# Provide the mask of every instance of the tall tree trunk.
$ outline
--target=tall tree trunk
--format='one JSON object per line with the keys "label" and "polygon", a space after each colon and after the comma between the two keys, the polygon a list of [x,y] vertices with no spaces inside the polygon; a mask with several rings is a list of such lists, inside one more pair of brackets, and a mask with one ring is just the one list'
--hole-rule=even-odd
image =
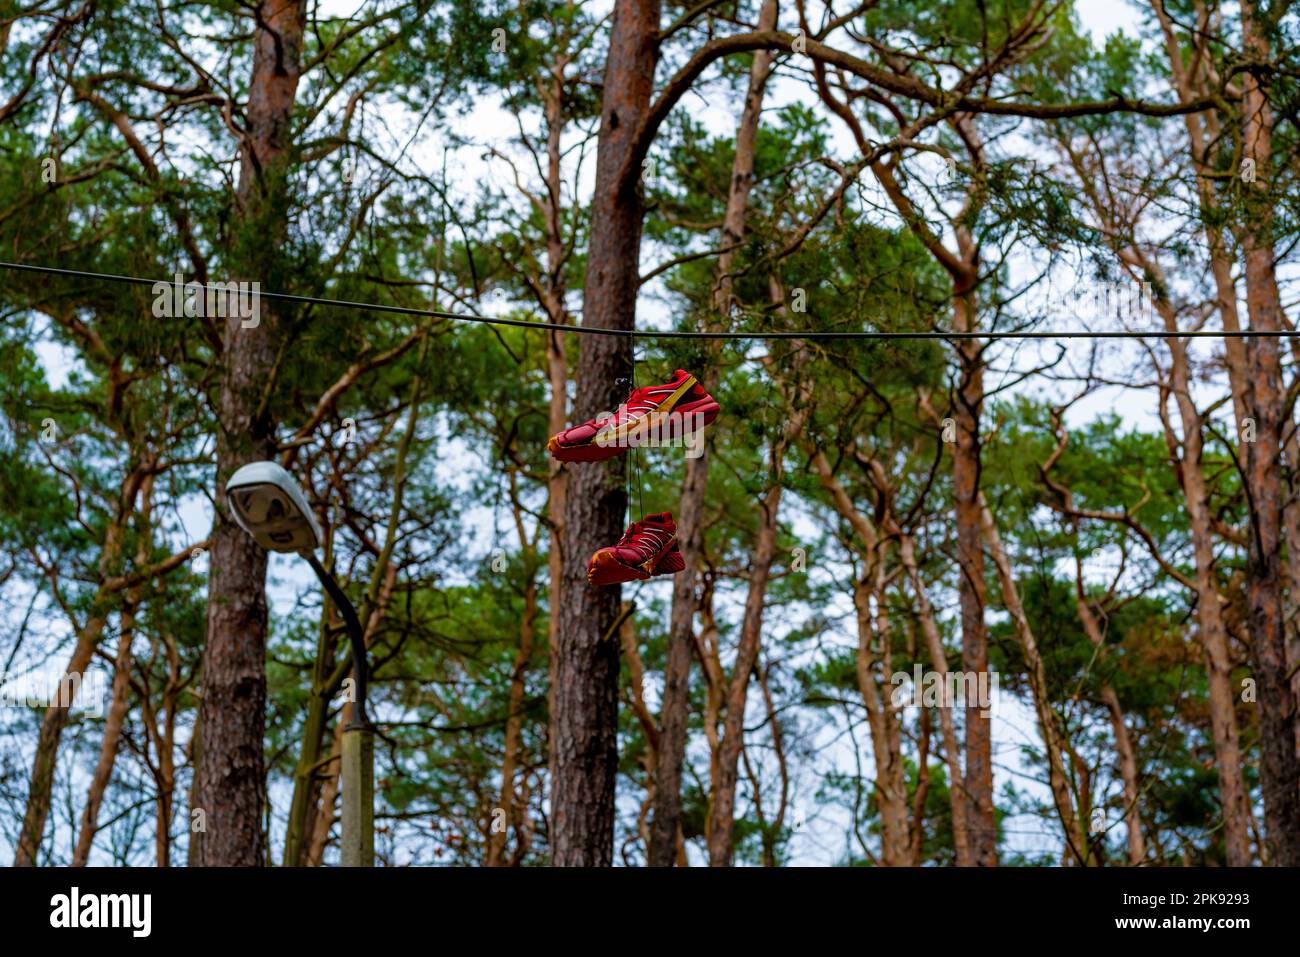
{"label": "tall tree trunk", "polygon": [[[708,839],[709,863],[715,867],[731,866],[733,853],[734,814],[739,757],[741,753],[747,686],[759,654],[766,591],[775,552],[778,512],[781,495],[779,468],[775,476],[775,482],[762,503],[762,518],[750,571],[749,583],[736,656],[726,697],[723,735],[719,746],[716,777],[713,784]],[[777,458],[784,452],[779,443],[773,451],[773,459]]]}
{"label": "tall tree trunk", "polygon": [[[765,820],[762,835],[762,862],[765,867],[777,867],[776,845],[782,831],[788,810],[791,781],[786,753],[781,715],[774,702],[769,680],[770,664],[765,668],[760,662],[755,672],[761,690],[772,741],[772,750],[778,766],[780,787],[776,814],[770,823]],[[755,801],[761,819],[762,813],[761,803]],[[758,789],[757,777],[753,776],[756,794]]]}
{"label": "tall tree trunk", "polygon": [[116,569],[121,556],[123,538],[128,517],[135,507],[136,496],[145,476],[138,468],[132,471],[123,482],[117,513],[108,525],[99,564],[101,583],[92,601],[86,620],[77,630],[73,651],[56,696],[46,708],[38,735],[30,787],[15,855],[14,866],[35,866],[49,813],[61,736],[68,722],[72,704],[71,696],[84,680],[107,622],[113,593],[105,581]]}
{"label": "tall tree trunk", "polygon": [[[1293,419],[1283,427],[1287,437],[1283,447],[1286,461],[1290,464],[1283,514],[1284,531],[1287,549],[1287,599],[1285,607],[1286,635],[1285,671],[1291,675],[1290,691],[1298,709],[1300,709],[1300,467],[1300,424]],[[1294,722],[1298,754],[1300,754],[1300,711]],[[1293,353],[1300,357],[1300,342],[1292,341]]]}
{"label": "tall tree trunk", "polygon": [[[976,339],[965,339],[955,345],[958,378],[954,396],[955,442],[951,448],[957,537],[958,590],[962,638],[962,668],[970,676],[988,675],[988,637],[985,622],[986,595],[981,509],[977,503],[980,493],[981,449],[980,423],[983,401],[984,344]],[[961,216],[951,222],[957,248],[954,253],[928,228],[888,166],[878,161],[870,167],[902,218],[950,276],[954,331],[970,333],[977,330],[976,285],[979,279],[980,248]],[[980,714],[981,709],[968,703],[966,710],[966,763],[964,789],[968,802],[966,818],[973,866],[997,866],[997,840],[993,787],[991,722]],[[977,167],[984,165],[982,148],[972,117],[960,114],[950,120]],[[980,200],[977,191],[970,191],[962,213],[964,218]]]}
{"label": "tall tree trunk", "polygon": [[[1080,864],[1088,864],[1089,845],[1084,822],[1076,813],[1065,762],[1068,743],[1062,739],[1056,716],[1049,699],[1046,669],[1018,592],[1009,555],[1003,545],[993,516],[984,502],[982,493],[977,491],[977,505],[980,509],[983,532],[997,571],[1006,609],[1013,621],[1029,671],[1031,692],[1043,742],[1049,774],[1049,785],[1063,830],[1067,854]],[[990,723],[987,718],[980,718],[977,708],[974,719]],[[970,705],[968,701],[968,722],[970,718]]]}
{"label": "tall tree trunk", "polygon": [[[243,328],[239,318],[225,320],[217,447],[217,520],[211,546],[207,644],[204,653],[201,716],[203,730],[197,804],[205,812],[206,830],[197,834],[197,863],[202,866],[257,866],[265,863],[263,742],[266,698],[265,655],[267,608],[264,590],[268,554],[225,516],[224,484],[236,469],[251,461],[274,458],[277,448],[275,424],[263,398],[273,375],[281,322],[278,309],[262,302],[257,327]],[[254,59],[247,106],[248,130],[240,149],[241,164],[231,261],[242,276],[275,275],[276,250],[285,237],[291,123],[299,77],[306,6],[301,0],[261,0],[257,9]]]}
{"label": "tall tree trunk", "polygon": [[[1224,215],[1215,192],[1212,152],[1206,144],[1219,144],[1223,130],[1219,114],[1209,109],[1202,113],[1187,113],[1183,117],[1188,133],[1199,204],[1224,331],[1235,332],[1240,329],[1236,282],[1233,276],[1233,258],[1224,241]],[[1284,608],[1287,623],[1287,667],[1290,672],[1300,658],[1300,506],[1294,476],[1283,508],[1287,550],[1289,589]],[[1162,2],[1151,3],[1163,31],[1171,69],[1180,96],[1189,99],[1207,87],[1205,72],[1210,65],[1209,57],[1196,57],[1200,69],[1196,75],[1188,74],[1178,39]],[[1246,406],[1246,392],[1249,375],[1245,340],[1233,337],[1224,341],[1225,357],[1236,421],[1241,423],[1250,416]],[[1249,839],[1244,822],[1239,833],[1225,835],[1228,860],[1232,866],[1249,866]],[[1290,463],[1300,462],[1300,445],[1294,427],[1286,426],[1285,454]],[[1300,700],[1300,673],[1295,673],[1291,683],[1292,696]],[[1196,8],[1199,23],[1205,24],[1208,15],[1200,2]],[[1300,360],[1300,343],[1293,339],[1290,344],[1295,357]],[[1300,722],[1296,722],[1297,744],[1300,748]],[[1246,849],[1244,863],[1240,855],[1242,847]]]}
{"label": "tall tree trunk", "polygon": [[[1211,506],[1202,463],[1204,422],[1192,396],[1191,372],[1186,340],[1178,336],[1178,316],[1173,304],[1162,295],[1154,303],[1170,336],[1165,340],[1171,355],[1168,392],[1174,396],[1182,428],[1182,448],[1164,409],[1165,396],[1162,390],[1160,412],[1170,456],[1183,491],[1194,555],[1198,640],[1205,656],[1210,705],[1210,719],[1223,808],[1225,857],[1229,866],[1250,866],[1251,812],[1243,774],[1231,673],[1232,662],[1216,573]],[[1236,289],[1216,212],[1217,204],[1209,176],[1197,175],[1201,211],[1220,313],[1225,331],[1239,330]],[[1245,344],[1239,337],[1225,340],[1227,370],[1234,407],[1239,419],[1245,416]],[[1087,185],[1087,168],[1071,155],[1097,217],[1114,232],[1127,234],[1130,224],[1122,224],[1107,196]],[[1119,250],[1119,258],[1135,279],[1151,276],[1167,287],[1161,264],[1138,245]],[[1157,6],[1179,92],[1191,96],[1192,82],[1184,70],[1177,42],[1163,8]],[[1195,167],[1203,173],[1204,124],[1213,122],[1213,113],[1185,117]]]}
{"label": "tall tree trunk", "polygon": [[[152,744],[157,754],[157,765],[154,771],[157,791],[155,803],[155,857],[158,868],[171,866],[171,833],[175,785],[175,722],[179,699],[186,685],[182,670],[180,655],[173,637],[165,633],[156,639],[162,645],[166,663],[167,678],[163,686],[160,707],[155,710],[146,685],[146,692],[141,698],[142,717],[147,743]],[[161,715],[162,729],[157,725]]]}
{"label": "tall tree trunk", "polygon": [[[1232,275],[1232,257],[1224,242],[1223,216],[1215,193],[1214,176],[1207,144],[1218,142],[1220,135],[1219,119],[1214,111],[1184,114],[1183,119],[1188,135],[1190,157],[1196,173],[1196,190],[1217,299],[1217,305],[1225,331],[1234,332],[1240,330],[1236,285]],[[1197,58],[1201,68],[1196,76],[1188,73],[1177,37],[1162,0],[1153,0],[1152,8],[1161,25],[1170,67],[1179,96],[1186,100],[1193,99],[1205,86],[1205,79],[1200,74],[1209,63],[1208,58]],[[1226,338],[1224,342],[1227,369],[1234,408],[1238,422],[1246,416],[1245,406],[1246,372],[1245,343],[1241,338]]]}
{"label": "tall tree trunk", "polygon": [[508,695],[507,719],[504,734],[504,752],[501,771],[502,781],[498,810],[494,808],[493,817],[500,809],[505,825],[499,832],[495,827],[495,818],[490,826],[486,867],[500,866],[503,862],[509,831],[514,824],[516,813],[516,794],[515,775],[521,743],[523,720],[522,712],[528,669],[531,662],[537,614],[537,586],[534,580],[529,580],[525,592],[525,611],[520,627],[520,642],[514,658]]}
{"label": "tall tree trunk", "polygon": [[[759,656],[766,593],[775,554],[783,476],[783,460],[787,449],[803,430],[811,413],[811,387],[801,383],[797,391],[799,405],[791,410],[779,436],[769,449],[771,486],[761,504],[761,516],[735,659],[726,696],[722,738],[717,750],[708,827],[708,846],[710,867],[731,866],[734,850],[734,813],[739,759],[743,746],[744,713],[749,680]],[[779,284],[773,277],[771,284],[774,302],[784,301]],[[796,378],[806,359],[802,350],[794,359]]]}
{"label": "tall tree trunk", "polygon": [[342,738],[343,732],[351,720],[351,701],[345,701],[340,710],[332,737],[330,759],[322,773],[321,798],[308,820],[308,838],[305,855],[305,863],[309,868],[322,866],[334,819],[335,806],[340,792],[340,781]]}
{"label": "tall tree trunk", "polygon": [[[1100,689],[1103,702],[1106,708],[1114,737],[1124,795],[1124,811],[1130,864],[1136,866],[1142,864],[1146,853],[1141,821],[1140,794],[1136,756],[1118,695],[1109,682],[1103,681]],[[1076,559],[1076,607],[1086,634],[1100,655],[1106,646],[1100,622],[1090,606],[1084,591],[1081,562]]]}
{"label": "tall tree trunk", "polygon": [[[880,650],[881,671],[891,675],[889,627],[884,615],[886,604],[884,589],[884,558],[882,550],[869,557],[863,576],[854,583],[854,601],[858,640],[855,656],[855,672],[860,695],[866,708],[872,741],[876,788],[875,795],[881,823],[881,863],[885,866],[907,866],[911,864],[911,837],[908,814],[908,793],[901,738],[901,723],[892,699],[892,687],[883,696],[876,676],[877,646]],[[872,613],[873,597],[877,608],[875,622]]]}
{"label": "tall tree trunk", "polygon": [[[118,751],[122,729],[129,711],[131,650],[135,636],[136,614],[140,604],[141,590],[138,585],[128,589],[120,614],[119,639],[115,656],[111,700],[102,738],[100,754],[88,793],[72,862],[73,866],[86,866],[98,826],[98,816],[104,794],[111,779]],[[150,540],[148,533],[152,500],[153,477],[148,475],[140,482],[138,519],[139,539],[136,555],[137,567],[143,567],[147,563]]]}
{"label": "tall tree trunk", "polygon": [[[687,735],[693,621],[697,605],[696,586],[704,532],[702,518],[709,463],[707,442],[699,457],[685,459],[685,475],[678,513],[679,545],[686,569],[675,577],[665,666],[661,718],[662,727],[655,774],[656,783],[653,816],[650,827],[649,866],[671,867],[676,857],[681,810],[681,779]],[[718,323],[724,324],[730,312],[733,282],[730,273],[736,250],[743,238],[748,200],[753,181],[756,142],[764,96],[773,58],[771,51],[761,50],[754,52],[746,98],[737,131],[728,198],[724,216],[713,303]],[[759,30],[771,29],[776,21],[777,0],[766,0],[760,13]],[[720,380],[719,371],[712,362],[702,373],[704,387],[712,394]]]}
{"label": "tall tree trunk", "polygon": [[[70,689],[74,686],[66,680],[59,691],[60,699],[46,707],[38,738],[31,785],[22,828],[14,861],[14,866],[35,866],[50,808],[59,742],[68,721],[72,701],[63,699],[63,687]],[[106,623],[106,612],[96,610],[80,631],[64,677],[79,683],[84,677],[93,657],[95,647]]]}
{"label": "tall tree trunk", "polygon": [[[565,275],[565,265],[568,258],[563,227],[564,219],[561,203],[563,174],[562,157],[562,138],[565,122],[565,70],[569,59],[565,57],[553,67],[550,83],[546,88],[545,111],[547,126],[546,192],[543,205],[547,253],[543,303],[550,323],[566,325],[571,321],[566,300],[568,290]],[[548,560],[548,698],[554,690],[554,656],[562,593],[564,531],[568,471],[565,463],[549,459],[547,513],[549,546]],[[549,385],[548,433],[553,435],[563,430],[567,422],[569,367],[565,336],[559,329],[548,332],[546,356]]]}
{"label": "tall tree trunk", "polygon": [[332,603],[326,595],[323,601],[317,639],[317,648],[312,670],[312,681],[301,734],[299,760],[294,772],[294,787],[290,802],[282,867],[296,867],[305,864],[306,843],[310,832],[310,819],[319,788],[318,767],[333,689],[329,685],[329,676],[335,665],[331,651],[333,639],[331,632]]}
{"label": "tall tree trunk", "polygon": [[159,737],[158,760],[158,793],[156,803],[155,859],[157,867],[171,867],[171,832],[175,785],[174,754],[174,738],[176,707],[179,685],[169,685],[168,690],[165,694],[163,712],[164,729]]}
{"label": "tall tree trunk", "polygon": [[[939,711],[941,733],[949,779],[955,862],[958,867],[971,866],[971,857],[966,819],[968,803],[962,787],[963,778],[953,708],[941,707]],[[918,615],[933,667],[937,672],[943,688],[951,687],[946,654],[927,590],[920,576],[915,555],[915,546],[911,535],[898,530],[900,556],[915,595]]]}
{"label": "tall tree trunk", "polygon": [[[899,866],[918,863],[921,821],[915,814],[910,838],[907,818],[906,785],[901,748],[901,727],[892,707],[892,691],[881,697],[873,674],[871,622],[865,606],[869,596],[861,593],[861,583],[854,583],[859,640],[856,659],[859,690],[868,713],[875,754],[878,799],[882,822],[882,859],[886,865]],[[881,464],[871,459],[866,473],[880,496],[876,512],[887,535],[898,538],[900,559],[913,588],[918,614],[931,659],[943,687],[949,687],[946,655],[929,598],[916,562],[914,539],[898,525],[893,515],[891,490]],[[862,544],[864,559],[874,568],[879,590],[875,601],[884,608],[883,582],[879,580],[883,566],[883,546],[873,521],[857,507],[835,474],[823,450],[810,448],[813,468],[837,512],[848,522]],[[950,785],[949,789],[955,857],[958,866],[970,866],[970,847],[966,818],[968,801],[963,791],[960,755],[952,707],[940,706],[939,712]],[[920,761],[918,794],[928,772],[925,759]],[[886,662],[887,674],[892,667]]]}
{"label": "tall tree trunk", "polygon": [[[956,512],[960,615],[962,630],[962,666],[967,675],[986,676],[988,671],[987,632],[984,619],[985,600],[984,557],[981,535],[981,509],[978,502],[981,461],[980,417],[983,403],[983,344],[976,340],[962,340],[956,347],[959,379],[955,397],[955,442],[953,446],[953,472]],[[997,837],[994,811],[991,722],[977,702],[968,702],[965,711],[967,820],[973,865],[992,866],[997,865]],[[954,330],[965,332],[975,330],[974,289],[954,286]]]}
{"label": "tall tree trunk", "polygon": [[[559,621],[554,651],[551,727],[551,842],[555,866],[609,866],[613,860],[619,648],[612,631],[621,607],[621,588],[588,585],[586,565],[592,552],[619,540],[626,506],[625,463],[621,455],[601,464],[588,464],[572,470],[566,492]],[[658,52],[660,0],[618,0],[614,11],[604,81],[602,112],[584,294],[584,327],[612,329],[634,329],[644,200],[636,136],[650,104]],[[631,376],[631,342],[622,336],[590,335],[581,342],[573,417],[581,421],[615,408],[624,399],[617,380]]]}
{"label": "tall tree trunk", "polygon": [[88,792],[72,860],[72,867],[84,867],[87,863],[97,829],[99,811],[115,764],[121,733],[129,708],[131,649],[134,636],[136,606],[128,599],[120,614],[120,632],[114,663],[114,674],[109,709],[106,717],[100,752]]}
{"label": "tall tree trunk", "polygon": [[[1225,856],[1229,866],[1242,867],[1251,866],[1248,795],[1244,782],[1235,707],[1236,699],[1231,679],[1232,664],[1227,630],[1224,623],[1216,574],[1210,506],[1202,464],[1203,438],[1201,417],[1192,400],[1186,341],[1177,337],[1167,339],[1171,352],[1171,384],[1182,423],[1183,447],[1179,472],[1183,488],[1193,548],[1197,597],[1198,635],[1205,657],[1210,703],[1210,720],[1220,784],[1220,797],[1223,808]],[[1164,308],[1166,326],[1173,329],[1173,309]]]}
{"label": "tall tree trunk", "polygon": [[[1284,402],[1278,339],[1255,336],[1247,341],[1247,405],[1255,426],[1255,441],[1246,443],[1246,484],[1251,506],[1246,591],[1252,670],[1257,686],[1260,733],[1260,767],[1268,861],[1274,866],[1300,866],[1300,762],[1297,758],[1295,734],[1296,704],[1286,673],[1285,633],[1283,612],[1281,440]],[[1274,269],[1273,213],[1269,191],[1271,186],[1272,114],[1268,98],[1254,73],[1243,73],[1243,156],[1256,163],[1256,180],[1246,188],[1248,208],[1242,219],[1241,239],[1245,259],[1246,299],[1253,331],[1276,331],[1283,328],[1281,302]],[[1265,62],[1270,51],[1252,0],[1241,3],[1243,34],[1248,51]]]}

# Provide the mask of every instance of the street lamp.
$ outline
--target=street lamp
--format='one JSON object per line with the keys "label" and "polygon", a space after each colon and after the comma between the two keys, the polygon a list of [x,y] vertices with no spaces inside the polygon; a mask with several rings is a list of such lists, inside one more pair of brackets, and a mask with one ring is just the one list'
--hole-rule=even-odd
{"label": "street lamp", "polygon": [[374,866],[373,780],[374,770],[374,733],[366,713],[368,675],[364,634],[354,606],[332,574],[320,563],[314,551],[322,544],[322,533],[298,485],[284,468],[273,462],[259,460],[239,468],[226,484],[226,495],[236,522],[263,547],[272,552],[296,552],[308,562],[328,594],[340,611],[348,633],[352,656],[355,693],[351,720],[342,735],[342,759],[343,803],[341,853],[343,866]]}

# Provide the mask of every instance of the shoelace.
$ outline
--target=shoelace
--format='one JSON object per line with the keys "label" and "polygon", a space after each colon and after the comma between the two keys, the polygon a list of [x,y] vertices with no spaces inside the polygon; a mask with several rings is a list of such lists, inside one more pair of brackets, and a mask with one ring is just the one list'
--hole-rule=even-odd
{"label": "shoelace", "polygon": [[632,524],[625,532],[622,538],[619,540],[618,545],[630,545],[637,536],[639,534],[647,530],[648,526],[643,520]]}
{"label": "shoelace", "polygon": [[[666,529],[656,525],[652,526],[644,522],[638,522],[630,526],[618,543],[617,547],[630,547],[644,553],[647,558],[653,555],[662,548],[664,543],[659,540],[659,535],[670,542],[673,535]],[[653,535],[652,540],[637,542],[633,541],[639,534]]]}
{"label": "shoelace", "polygon": [[[619,422],[629,421],[659,408],[660,403],[654,398],[657,394],[670,395],[677,387],[677,383],[670,383],[665,385],[650,387],[644,387],[630,390],[628,396],[621,402],[618,410],[606,421]],[[647,393],[642,396],[638,393]]]}

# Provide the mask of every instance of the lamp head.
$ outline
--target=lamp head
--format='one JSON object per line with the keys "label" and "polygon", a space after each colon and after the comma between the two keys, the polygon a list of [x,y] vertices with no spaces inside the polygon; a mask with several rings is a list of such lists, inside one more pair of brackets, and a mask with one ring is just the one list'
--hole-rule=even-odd
{"label": "lamp head", "polygon": [[270,551],[283,552],[313,550],[321,544],[322,534],[301,490],[288,472],[274,462],[261,461],[242,466],[227,482],[226,495],[236,522],[263,547]]}

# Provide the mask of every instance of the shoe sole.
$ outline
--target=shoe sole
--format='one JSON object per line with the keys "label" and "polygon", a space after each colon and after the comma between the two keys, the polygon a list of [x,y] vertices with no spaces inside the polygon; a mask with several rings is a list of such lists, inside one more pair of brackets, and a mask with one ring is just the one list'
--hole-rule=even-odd
{"label": "shoe sole", "polygon": [[656,574],[670,574],[666,572],[660,572],[659,567],[670,554],[676,542],[675,538],[670,541],[662,552],[642,565],[632,566],[619,561],[611,549],[602,549],[593,556],[588,568],[588,584],[600,586],[625,583],[636,580],[646,580]]}
{"label": "shoe sole", "polygon": [[615,446],[600,446],[593,443],[579,446],[561,446],[553,435],[546,446],[552,457],[558,461],[565,462],[594,462],[607,460],[626,450]]}

